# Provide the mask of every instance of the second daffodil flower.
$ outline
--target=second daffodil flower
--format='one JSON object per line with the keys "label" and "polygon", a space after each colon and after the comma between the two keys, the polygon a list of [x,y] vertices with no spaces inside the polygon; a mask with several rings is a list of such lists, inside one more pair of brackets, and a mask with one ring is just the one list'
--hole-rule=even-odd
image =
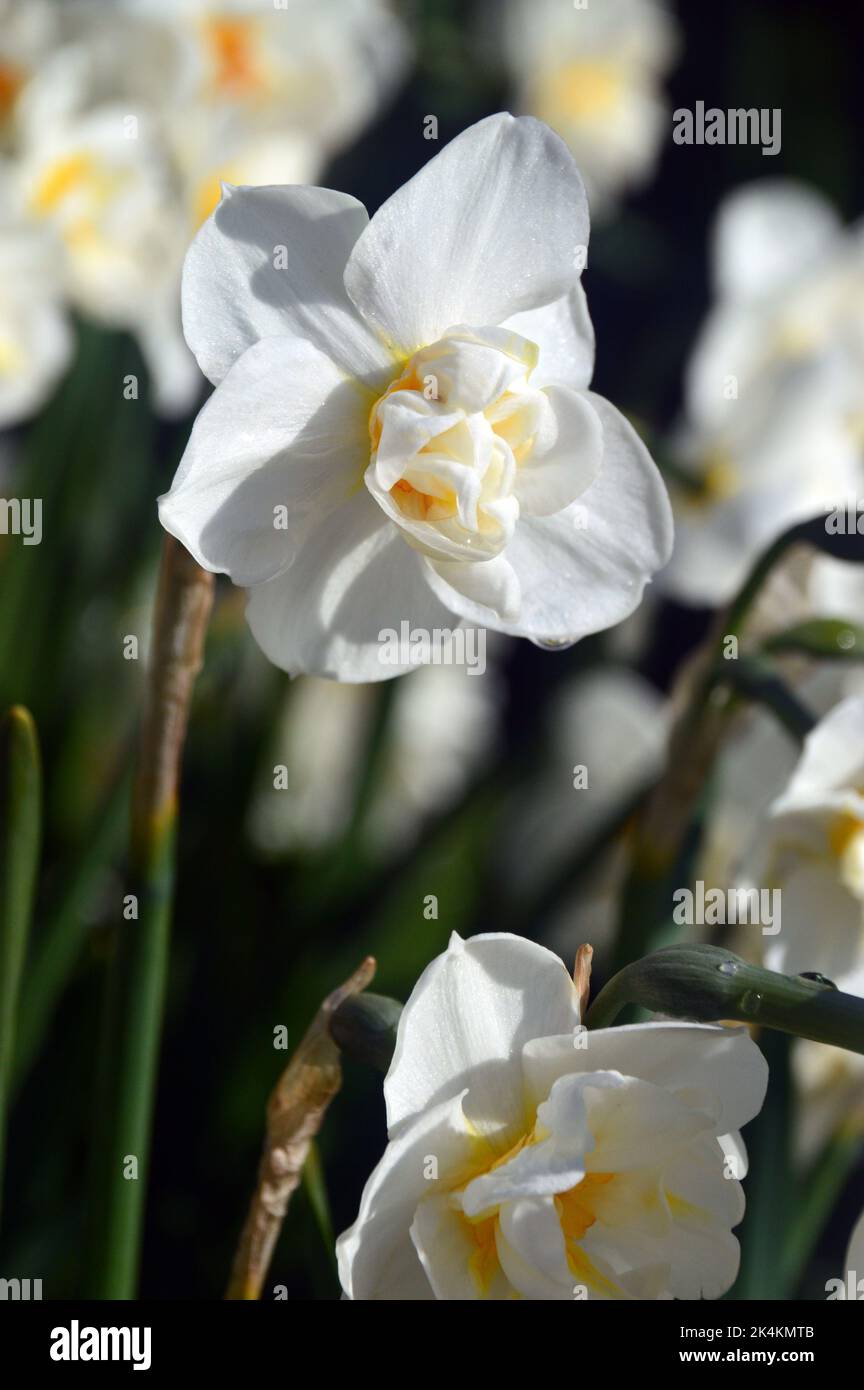
{"label": "second daffodil flower", "polygon": [[764,1098],[768,1067],[745,1029],[661,1021],[582,1033],[576,990],[562,962],[545,948],[510,934],[490,934],[463,941],[457,936],[421,976],[401,1016],[393,1061],[384,1086],[390,1143],[364,1190],[357,1221],[338,1241],[340,1280],[347,1296],[356,1300],[567,1300],[688,1299],[720,1297],[736,1278],[739,1251],[731,1231],[743,1215],[744,1150],[737,1130],[757,1114]]}
{"label": "second daffodil flower", "polygon": [[582,180],[564,143],[542,123],[505,114],[487,118],[457,138],[369,219],[361,203],[342,193],[311,187],[230,188],[189,249],[183,281],[183,330],[200,366],[218,388],[198,418],[171,490],[160,502],[161,523],[205,566],[252,590],[247,618],[262,649],[281,668],[351,680],[375,680],[409,669],[381,661],[383,631],[450,629],[466,622],[551,644],[573,641],[624,619],[638,604],[645,584],[668,556],[672,537],[668,499],[656,469],[634,431],[608,402],[588,390],[593,367],[593,336],[579,279],[589,220]]}

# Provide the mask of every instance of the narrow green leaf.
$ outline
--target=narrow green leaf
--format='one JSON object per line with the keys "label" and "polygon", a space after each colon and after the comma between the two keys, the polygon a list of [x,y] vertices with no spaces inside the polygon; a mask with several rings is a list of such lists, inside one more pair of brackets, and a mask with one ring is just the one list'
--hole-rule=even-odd
{"label": "narrow green leaf", "polygon": [[88,929],[87,908],[99,877],[118,852],[127,833],[127,810],[131,778],[127,775],[118,779],[94,824],[89,827],[89,837],[59,891],[55,909],[41,927],[39,938],[32,943],[31,956],[22,986],[15,1052],[13,1090],[21,1085],[37,1056],[55,1011],[84,948]]}
{"label": "narrow green leaf", "polygon": [[325,1177],[318,1144],[314,1139],[310,1145],[303,1171],[304,1190],[308,1199],[331,1266],[336,1267],[334,1231]]}
{"label": "narrow green leaf", "polygon": [[783,1247],[783,1267],[788,1296],[793,1296],[811,1259],[814,1249],[831,1214],[836,1208],[844,1187],[861,1154],[863,1140],[859,1132],[842,1130],[832,1136],[799,1182]]}
{"label": "narrow green leaf", "polygon": [[31,715],[24,707],[14,706],[0,725],[0,1197],[2,1193],[6,1130],[20,986],[30,928],[40,847],[41,821],[41,772],[37,734]]}

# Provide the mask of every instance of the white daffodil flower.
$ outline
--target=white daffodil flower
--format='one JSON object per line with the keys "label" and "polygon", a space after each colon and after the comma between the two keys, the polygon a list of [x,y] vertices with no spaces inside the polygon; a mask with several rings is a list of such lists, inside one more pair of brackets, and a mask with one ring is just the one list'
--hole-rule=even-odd
{"label": "white daffodil flower", "polygon": [[562,962],[545,948],[510,934],[490,934],[463,941],[457,936],[423,974],[402,1013],[392,1065],[385,1082],[389,1145],[364,1190],[357,1221],[337,1242],[340,1276],[345,1295],[356,1300],[717,1298],[734,1282],[739,1246],[730,1231],[742,1218],[744,1154],[738,1130],[758,1113],[765,1095],[768,1068],[746,1029],[659,1022],[587,1032],[581,1029],[576,990]]}
{"label": "white daffodil flower", "polygon": [[561,140],[539,122],[499,114],[458,136],[371,219],[353,197],[318,188],[230,189],[187,253],[183,285],[184,332],[201,367],[218,388],[199,416],[170,492],[159,501],[161,522],[205,566],[252,590],[247,617],[263,651],[282,668],[356,681],[380,679],[411,668],[412,661],[382,660],[382,634],[409,628],[430,635],[467,623],[558,645],[612,625],[636,609],[646,582],[670,553],[671,521],[666,489],[636,433],[610,404],[587,389],[593,366],[593,340],[574,251],[588,236],[587,208],[579,174]]}
{"label": "white daffodil flower", "polygon": [[859,228],[844,232],[824,198],[803,186],[781,180],[751,185],[731,195],[720,210],[714,237],[715,302],[690,362],[686,386],[686,410],[679,443],[682,465],[692,476],[696,491],[676,493],[676,546],[672,561],[663,578],[664,588],[683,601],[714,605],[729,600],[762,550],[794,522],[839,508],[860,495],[862,483],[862,424],[864,420],[864,235]]}
{"label": "white daffodil flower", "polygon": [[864,696],[851,696],[835,707],[806,738],[801,757],[784,792],[773,803],[762,850],[764,868],[760,878],[781,889],[783,898],[782,929],[766,948],[766,965],[788,974],[817,969],[842,989],[864,995]]}
{"label": "white daffodil flower", "polygon": [[[517,81],[519,107],[549,123],[568,143],[584,177],[593,216],[609,213],[622,192],[646,182],[653,171],[661,144],[671,129],[668,107],[661,90],[661,81],[674,62],[679,47],[676,24],[665,6],[655,0],[609,0],[576,8],[571,0],[507,0],[504,30],[506,56]],[[500,5],[494,4],[490,18],[500,24]]]}
{"label": "white daffodil flower", "polygon": [[72,349],[72,336],[60,299],[61,288],[54,242],[44,231],[16,213],[9,195],[10,178],[0,169],[0,428],[11,426],[33,414],[47,398],[68,363]]}
{"label": "white daffodil flower", "polygon": [[136,333],[153,380],[156,407],[164,413],[176,413],[190,407],[200,389],[201,377],[181,334],[176,292],[188,233],[172,181],[172,170],[155,123],[145,111],[134,112],[121,103],[100,106],[68,121],[48,122],[23,151],[17,167],[21,204],[29,218],[54,236],[65,294],[76,308],[97,321]]}
{"label": "white daffodil flower", "polygon": [[256,134],[271,138],[287,132],[302,133],[315,144],[318,164],[367,126],[405,73],[410,52],[406,29],[383,0],[218,0],[123,0],[126,11],[168,29],[186,51],[189,102],[217,122],[228,110],[244,129],[246,141]]}
{"label": "white daffodil flower", "polygon": [[[831,851],[814,856],[797,835],[788,846],[773,817],[773,810],[796,772],[796,746],[772,715],[755,709],[736,729],[719,754],[715,788],[696,874],[708,887],[723,889],[779,886],[782,890],[781,934],[766,938],[758,926],[725,927],[723,944],[750,961],[783,970],[817,970],[834,979],[823,951],[823,940],[833,938],[835,928],[855,914],[854,902],[846,895],[841,918],[835,923],[833,915],[838,861]],[[793,1051],[793,1070],[799,1101],[795,1108],[795,1143],[797,1156],[805,1164],[813,1160],[826,1140],[842,1127],[864,1129],[864,1058],[847,1050],[796,1039]],[[862,693],[861,678],[840,663],[827,662],[810,674],[800,691],[805,706],[816,711],[832,711],[844,697]],[[818,593],[833,596],[853,583],[858,567],[820,558],[813,566],[803,564],[801,579],[812,570]],[[853,921],[845,949],[841,988],[851,988],[864,969],[864,932],[857,933]],[[813,609],[802,601],[810,585],[800,589],[789,583],[775,597],[788,599],[783,625],[813,616]],[[799,909],[796,881],[786,876],[797,865],[816,874],[804,911]],[[842,616],[847,612],[840,602],[820,611]],[[776,862],[786,871],[775,883],[771,876]],[[822,874],[828,880],[826,899],[820,898]],[[765,631],[776,630],[767,611]]]}

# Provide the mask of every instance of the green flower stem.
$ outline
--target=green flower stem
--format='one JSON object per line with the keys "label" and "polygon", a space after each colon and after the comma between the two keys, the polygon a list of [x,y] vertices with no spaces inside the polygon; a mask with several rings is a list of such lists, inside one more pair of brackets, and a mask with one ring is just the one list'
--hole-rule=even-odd
{"label": "green flower stem", "polygon": [[788,1279],[782,1256],[783,1245],[787,1230],[799,1217],[794,1200],[793,1167],[791,1159],[791,1140],[794,1098],[790,1070],[791,1038],[780,1033],[766,1032],[759,1037],[769,1070],[770,1082],[762,1109],[747,1128],[746,1135],[749,1163],[746,1184],[746,1206],[743,1221],[737,1234],[741,1251],[741,1264],[737,1280],[729,1295],[732,1299],[777,1301],[789,1296]]}
{"label": "green flower stem", "polygon": [[7,1122],[20,987],[31,921],[41,837],[41,771],[36,729],[29,712],[21,706],[14,706],[0,724],[0,1199],[2,1194]]}
{"label": "green flower stem", "polygon": [[769,655],[782,654],[804,655],[812,659],[847,662],[864,660],[864,629],[846,619],[825,617],[807,620],[782,631],[770,634],[762,644],[762,652]]}
{"label": "green flower stem", "polygon": [[782,1271],[789,1296],[793,1296],[810,1261],[815,1246],[830,1216],[835,1209],[848,1179],[862,1152],[862,1135],[857,1130],[842,1130],[830,1138],[815,1161],[801,1179],[793,1199],[795,1218],[788,1228],[782,1251]]}
{"label": "green flower stem", "polygon": [[743,656],[736,660],[723,663],[723,669],[717,672],[718,685],[723,680],[737,693],[770,709],[795,740],[801,742],[814,728],[816,721],[812,714],[778,676],[768,661],[756,656]]}
{"label": "green flower stem", "polygon": [[303,1184],[331,1270],[336,1271],[335,1237],[326,1180],[319,1147],[317,1141],[313,1140],[309,1148],[303,1168]]}
{"label": "green flower stem", "polygon": [[174,877],[178,778],[193,686],[202,662],[204,641],[212,603],[213,581],[172,537],[165,538],[154,620],[152,659],[132,802],[129,892],[137,896],[138,918],[118,924],[114,953],[109,969],[93,1154],[90,1217],[91,1297],[127,1299],[135,1295],[163,1006]]}
{"label": "green flower stem", "polygon": [[787,976],[748,964],[727,950],[712,946],[670,946],[625,967],[606,984],[587,1013],[587,1028],[610,1027],[625,1006],[631,1004],[656,1012],[703,1022],[733,1020],[764,1027],[864,1054],[864,999],[838,991],[830,982],[798,976]]}
{"label": "green flower stem", "polygon": [[13,1083],[15,1090],[23,1083],[39,1051],[59,1000],[83,950],[88,929],[87,907],[93,893],[94,881],[120,850],[126,826],[131,777],[121,776],[111,791],[90,832],[90,837],[60,891],[56,910],[42,928],[39,940],[35,941],[23,982],[15,1051]]}

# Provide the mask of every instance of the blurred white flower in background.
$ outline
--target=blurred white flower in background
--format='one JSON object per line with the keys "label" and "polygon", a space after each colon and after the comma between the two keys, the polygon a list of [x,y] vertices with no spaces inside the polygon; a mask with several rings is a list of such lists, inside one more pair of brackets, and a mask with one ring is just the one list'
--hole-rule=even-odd
{"label": "blurred white flower in background", "polygon": [[385,1082],[389,1145],[365,1187],[357,1220],[337,1243],[342,1288],[352,1300],[610,1300],[720,1297],[736,1279],[739,1254],[732,1230],[744,1213],[741,1178],[746,1164],[739,1129],[761,1109],[768,1077],[764,1059],[745,1029],[656,1022],[580,1033],[579,1002],[562,961],[539,945],[508,934],[483,935],[464,941],[454,934],[447,951],[425,969],[401,1015],[393,1060]]}
{"label": "blurred white flower in background", "polygon": [[589,236],[584,188],[567,149],[547,126],[504,114],[484,119],[455,139],[368,220],[362,205],[346,195],[318,188],[231,189],[191,246],[183,274],[183,321],[187,340],[217,389],[199,415],[170,492],[159,501],[162,523],[205,566],[252,590],[247,619],[269,659],[284,669],[357,681],[381,680],[411,666],[382,662],[381,633],[403,625],[433,633],[466,623],[555,645],[619,623],[638,607],[644,587],[671,551],[671,516],[662,480],[637,435],[614,407],[587,389],[593,369],[593,337],[572,247]]}
{"label": "blurred white flower in background", "polygon": [[713,240],[715,302],[692,356],[686,383],[686,407],[678,444],[681,467],[691,476],[695,490],[675,489],[676,545],[662,584],[673,596],[689,602],[713,605],[729,600],[764,547],[795,522],[859,499],[864,481],[864,231],[843,229],[830,205],[817,192],[797,183],[780,180],[753,184],[730,194],[719,212]]}
{"label": "blurred white flower in background", "polygon": [[764,881],[783,890],[782,930],[766,947],[766,965],[787,974],[817,969],[844,990],[864,996],[864,696],[851,696],[836,706],[806,738],[801,756],[785,791],[774,801],[764,832],[762,855]]}
{"label": "blurred white flower in background", "polygon": [[[590,849],[594,838],[613,825],[632,799],[659,774],[664,763],[669,720],[667,704],[655,687],[628,668],[605,667],[563,683],[549,705],[545,756],[538,779],[522,790],[501,830],[499,872],[518,897],[528,903],[545,883]],[[595,855],[591,868],[557,908],[542,939],[565,956],[581,941],[590,941],[595,951],[595,962],[602,971],[604,954],[613,939],[621,882],[627,868],[629,848],[625,833],[620,833],[605,851]]]}
{"label": "blurred white flower in background", "polygon": [[[665,5],[656,0],[598,0],[579,8],[570,0],[506,0],[503,32],[509,66],[516,79],[519,108],[548,122],[568,143],[584,177],[593,217],[608,215],[619,195],[646,182],[653,173],[660,147],[671,131],[669,110],[661,85],[679,50],[677,26]],[[490,21],[501,23],[501,5],[494,3]]]}
{"label": "blurred white flower in background", "polygon": [[95,321],[136,332],[153,379],[156,408],[170,412],[188,408],[199,391],[200,376],[182,340],[177,295],[185,241],[183,221],[172,184],[172,170],[159,135],[144,112],[133,114],[121,105],[104,106],[70,120],[47,126],[22,155],[18,165],[22,207],[32,220],[54,235],[66,297],[74,307]]}
{"label": "blurred white flower in background", "polygon": [[271,137],[293,131],[312,141],[318,166],[368,124],[405,74],[410,51],[407,32],[386,0],[212,0],[122,0],[127,10],[168,28],[185,51],[189,100],[211,120],[230,112],[248,136]]}
{"label": "blurred white flower in background", "polygon": [[443,665],[422,667],[397,683],[391,737],[383,763],[381,783],[370,811],[370,835],[373,841],[388,848],[410,842],[425,816],[450,806],[491,757],[499,735],[500,691],[492,668],[479,676],[461,667]]}
{"label": "blurred white flower in background", "polygon": [[[861,722],[864,718],[864,678],[856,667],[824,665],[804,682],[800,692],[808,708],[827,711],[802,753],[772,715],[755,711],[729,739],[720,756],[711,811],[697,873],[710,887],[781,888],[781,933],[764,938],[757,927],[732,929],[724,943],[746,958],[786,973],[818,970],[846,991],[864,995],[864,905],[855,873],[856,839],[864,776],[856,776],[856,761],[862,762]],[[864,1132],[864,1057],[842,1049],[796,1039],[793,1051],[793,1073],[801,1099],[796,1108],[796,1149],[801,1160],[810,1161],[829,1137],[850,1126]]]}
{"label": "blurred white flower in background", "polygon": [[49,0],[0,0],[0,152],[14,146],[19,99],[56,37],[60,11],[60,7]]}
{"label": "blurred white flower in background", "polygon": [[10,188],[11,179],[6,169],[0,166],[0,428],[11,425],[40,408],[67,364],[72,348],[72,337],[61,300],[62,286],[56,250],[51,236],[32,226],[18,212]]}
{"label": "blurred white flower in background", "polygon": [[[219,202],[221,180],[240,184],[307,183],[317,179],[325,162],[364,128],[404,76],[410,51],[404,27],[380,0],[263,0],[213,4],[130,0],[113,8],[83,0],[61,6],[0,2],[0,140],[7,149],[19,220],[32,222],[34,238],[53,235],[64,297],[75,309],[96,320],[136,335],[152,378],[155,409],[164,415],[186,412],[201,393],[202,377],[180,331],[179,287],[184,254],[197,228]],[[28,414],[42,399],[21,391],[13,421]],[[41,333],[42,295],[34,302],[32,338]]]}
{"label": "blurred white flower in background", "polygon": [[[499,733],[499,691],[493,670],[477,676],[455,666],[424,666],[396,683],[376,785],[363,832],[372,846],[387,854],[411,841],[427,815],[447,809],[489,759]],[[258,793],[249,811],[249,835],[258,848],[267,854],[319,849],[335,841],[347,827],[354,809],[362,767],[375,719],[376,689],[367,685],[348,685],[304,676],[292,684],[273,746],[274,764],[286,767],[286,790],[271,785]]]}

